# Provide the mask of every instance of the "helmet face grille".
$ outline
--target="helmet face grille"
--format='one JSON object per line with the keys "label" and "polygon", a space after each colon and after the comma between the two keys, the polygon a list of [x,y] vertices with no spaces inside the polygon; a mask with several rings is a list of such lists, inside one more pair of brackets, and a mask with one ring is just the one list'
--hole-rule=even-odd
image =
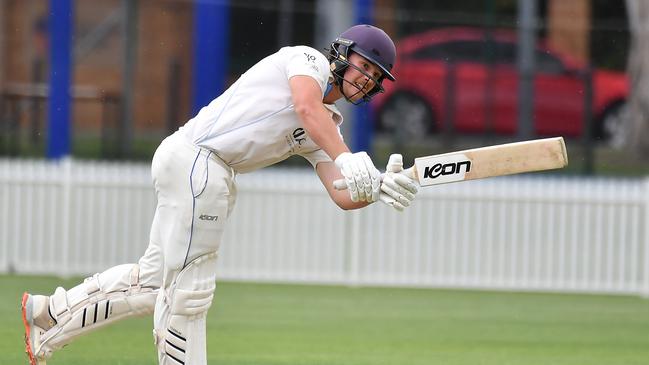
{"label": "helmet face grille", "polygon": [[[331,63],[331,71],[335,81],[346,100],[351,103],[357,105],[363,102],[368,102],[376,94],[384,92],[382,84],[383,80],[387,77],[385,73],[377,79],[372,76],[357,66],[349,62],[348,58],[351,47],[334,42],[329,50],[330,54],[329,58]],[[363,88],[343,78],[348,67],[352,67],[367,77],[369,83],[371,79],[374,83],[374,87],[370,90],[364,93]],[[343,92],[343,87],[345,83],[349,84],[358,90],[355,94],[348,96]],[[355,102],[350,99],[359,93],[363,93],[363,97]]]}

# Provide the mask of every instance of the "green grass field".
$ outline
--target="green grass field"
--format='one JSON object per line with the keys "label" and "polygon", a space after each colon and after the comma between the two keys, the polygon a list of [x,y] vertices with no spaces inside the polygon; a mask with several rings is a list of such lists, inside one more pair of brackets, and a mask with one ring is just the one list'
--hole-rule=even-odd
{"label": "green grass field", "polygon": [[[208,360],[210,364],[234,365],[325,364],[374,365],[388,364],[501,365],[505,364],[538,365],[591,365],[649,364],[649,300],[636,297],[409,289],[219,283],[208,321]],[[91,334],[56,353],[47,365],[104,364],[157,364],[151,333],[152,318],[140,318],[123,322]],[[43,293],[51,292],[58,284],[68,287],[78,281],[35,276],[0,276],[0,318],[3,324],[0,328],[2,364],[27,364],[22,342],[23,330],[20,317],[20,297],[24,290]]]}

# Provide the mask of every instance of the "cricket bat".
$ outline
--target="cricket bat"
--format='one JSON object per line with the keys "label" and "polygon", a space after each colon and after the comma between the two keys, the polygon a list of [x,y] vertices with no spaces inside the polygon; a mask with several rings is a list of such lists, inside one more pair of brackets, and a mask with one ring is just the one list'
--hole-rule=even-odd
{"label": "cricket bat", "polygon": [[[553,137],[491,146],[416,158],[413,166],[403,171],[402,173],[419,182],[420,186],[428,186],[484,178],[530,172],[563,168],[569,163],[565,143],[562,137]],[[338,180],[334,182],[335,188],[341,190],[347,189],[344,180]]]}

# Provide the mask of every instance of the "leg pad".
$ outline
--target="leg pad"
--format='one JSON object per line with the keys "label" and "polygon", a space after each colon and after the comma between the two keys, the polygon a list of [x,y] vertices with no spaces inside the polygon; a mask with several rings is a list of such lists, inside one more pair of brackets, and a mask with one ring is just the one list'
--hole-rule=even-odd
{"label": "leg pad", "polygon": [[156,306],[156,312],[154,318],[155,328],[154,333],[158,350],[160,364],[183,364],[202,365],[206,364],[206,341],[205,330],[207,312],[212,303],[215,287],[216,264],[217,254],[213,252],[199,257],[192,261],[175,276],[167,289],[161,289]]}

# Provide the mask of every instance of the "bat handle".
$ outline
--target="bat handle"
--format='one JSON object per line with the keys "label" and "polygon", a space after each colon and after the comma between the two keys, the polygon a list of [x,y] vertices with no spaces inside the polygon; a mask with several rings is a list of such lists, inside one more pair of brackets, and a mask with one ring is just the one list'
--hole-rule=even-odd
{"label": "bat handle", "polygon": [[[338,179],[333,182],[333,185],[335,189],[340,191],[345,190],[347,189],[347,185],[344,179]],[[402,174],[410,178],[410,179],[417,180],[415,168],[415,166],[413,166],[409,168],[400,172]]]}

